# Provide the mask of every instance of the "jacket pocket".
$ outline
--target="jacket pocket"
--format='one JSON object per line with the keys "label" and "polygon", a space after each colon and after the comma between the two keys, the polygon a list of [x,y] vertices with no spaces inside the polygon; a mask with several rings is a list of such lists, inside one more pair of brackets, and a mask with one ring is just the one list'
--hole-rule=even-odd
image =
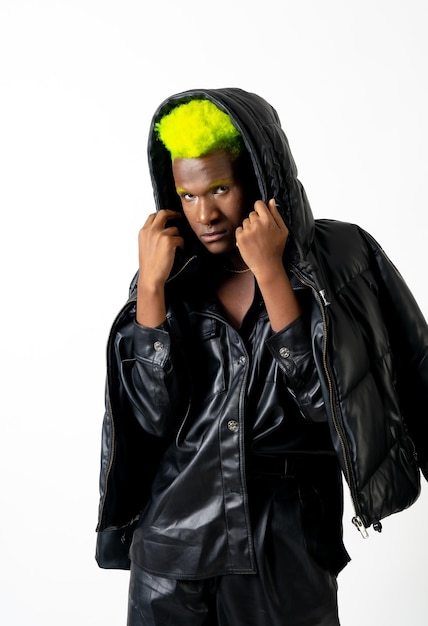
{"label": "jacket pocket", "polygon": [[225,366],[224,357],[219,334],[218,324],[215,319],[207,318],[203,318],[195,315],[194,318],[195,323],[192,327],[192,331],[188,339],[186,350],[188,357],[189,367],[191,372],[192,388],[192,403],[198,405],[207,402],[214,396],[225,391],[226,386],[225,381]]}

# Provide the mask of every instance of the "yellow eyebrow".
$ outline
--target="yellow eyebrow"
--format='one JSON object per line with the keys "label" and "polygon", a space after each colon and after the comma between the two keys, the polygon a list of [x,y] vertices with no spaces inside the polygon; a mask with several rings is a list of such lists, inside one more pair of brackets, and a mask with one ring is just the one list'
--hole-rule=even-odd
{"label": "yellow eyebrow", "polygon": [[[232,185],[232,180],[230,179],[220,179],[216,181],[215,181],[209,186],[209,190],[215,189],[216,188],[220,186],[228,186]],[[176,191],[178,195],[182,194],[189,193],[185,188],[180,187],[176,187]]]}
{"label": "yellow eyebrow", "polygon": [[219,179],[210,185],[210,189],[212,189],[221,186],[230,186],[232,183],[231,179]]}

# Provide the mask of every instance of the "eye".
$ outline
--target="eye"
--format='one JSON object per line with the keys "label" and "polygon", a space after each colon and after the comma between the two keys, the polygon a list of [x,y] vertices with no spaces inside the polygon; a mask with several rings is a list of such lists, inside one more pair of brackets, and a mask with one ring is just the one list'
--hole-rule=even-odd
{"label": "eye", "polygon": [[192,194],[187,192],[183,192],[179,194],[180,198],[184,199],[182,200],[190,201],[196,197]]}
{"label": "eye", "polygon": [[225,193],[229,190],[229,187],[225,185],[218,185],[214,190],[214,194],[217,195],[221,195]]}

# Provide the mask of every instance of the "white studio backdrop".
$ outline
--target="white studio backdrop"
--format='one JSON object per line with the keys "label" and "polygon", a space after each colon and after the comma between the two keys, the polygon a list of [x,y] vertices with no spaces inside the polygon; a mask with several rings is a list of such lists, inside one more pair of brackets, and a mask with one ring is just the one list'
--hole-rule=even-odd
{"label": "white studio backdrop", "polygon": [[[374,234],[404,276],[424,312],[428,314],[426,279],[426,180],[428,167],[427,10],[425,0],[324,0],[267,0],[258,3],[241,0],[219,0],[211,5],[195,0],[152,2],[145,0],[0,0],[0,237],[2,305],[1,442],[0,622],[6,626],[125,625],[128,572],[99,570],[94,559],[98,495],[98,474],[105,368],[105,345],[110,324],[127,295],[127,287],[137,266],[137,232],[153,206],[146,157],[147,130],[154,110],[165,97],[188,88],[235,86],[260,93],[278,109],[315,215],[356,222]],[[426,626],[428,610],[426,571],[428,551],[425,529],[428,518],[428,490],[424,485],[421,498],[410,510],[385,520],[382,535],[372,532],[368,540],[361,539],[351,523],[352,512],[347,493],[344,519],[345,541],[353,560],[338,578],[342,625]]]}

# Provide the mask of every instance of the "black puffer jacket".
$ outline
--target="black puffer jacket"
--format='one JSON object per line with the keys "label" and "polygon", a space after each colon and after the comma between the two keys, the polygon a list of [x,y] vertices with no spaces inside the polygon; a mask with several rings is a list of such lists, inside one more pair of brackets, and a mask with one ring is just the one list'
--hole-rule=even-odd
{"label": "black puffer jacket", "polygon": [[[149,157],[156,208],[179,209],[179,200],[174,189],[169,156],[153,135],[153,124],[178,102],[197,97],[209,98],[227,112],[242,135],[251,157],[262,200],[275,198],[289,228],[294,251],[286,260],[289,272],[312,293],[310,308],[313,355],[328,416],[332,440],[355,507],[355,523],[363,533],[372,523],[379,529],[382,518],[412,505],[420,491],[419,468],[428,476],[428,329],[423,316],[399,273],[373,238],[357,226],[330,220],[314,220],[285,137],[274,109],[259,96],[237,89],[192,90],[168,99],[155,114],[150,132]],[[97,561],[101,567],[128,567],[127,544],[133,523],[146,498],[157,462],[165,447],[164,439],[145,433],[135,419],[130,402],[121,382],[120,366],[116,358],[119,342],[131,335],[135,308],[135,282],[131,287],[131,297],[114,322],[107,348],[106,410],[103,429],[100,488],[101,494],[98,529]],[[171,276],[171,283],[181,280],[197,261],[199,249],[192,249],[192,235],[186,233],[188,258],[178,257]]]}

